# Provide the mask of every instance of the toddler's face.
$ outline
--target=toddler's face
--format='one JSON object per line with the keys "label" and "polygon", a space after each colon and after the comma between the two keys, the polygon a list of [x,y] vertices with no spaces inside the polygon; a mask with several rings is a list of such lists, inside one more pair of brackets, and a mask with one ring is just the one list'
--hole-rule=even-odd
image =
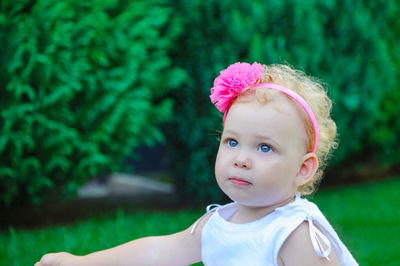
{"label": "toddler's face", "polygon": [[277,95],[272,102],[262,105],[257,102],[237,102],[232,105],[227,115],[216,161],[215,170],[217,181],[222,190],[233,200],[243,205],[258,207],[273,205],[294,196],[297,190],[295,179],[302,163],[302,159],[306,152],[307,137],[303,121],[299,113],[299,109],[283,95]]}

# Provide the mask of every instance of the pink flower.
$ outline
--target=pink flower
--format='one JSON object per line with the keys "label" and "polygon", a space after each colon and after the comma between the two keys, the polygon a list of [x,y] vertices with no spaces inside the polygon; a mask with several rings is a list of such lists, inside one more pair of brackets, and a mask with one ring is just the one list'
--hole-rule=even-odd
{"label": "pink flower", "polygon": [[259,63],[255,62],[251,65],[247,63],[242,63],[238,62],[231,65],[226,69],[220,72],[220,74],[214,81],[214,86],[210,89],[211,93],[210,97],[212,103],[214,103],[218,110],[224,113],[228,110],[233,100],[244,90],[254,84],[255,84],[258,79],[262,77],[263,66]]}

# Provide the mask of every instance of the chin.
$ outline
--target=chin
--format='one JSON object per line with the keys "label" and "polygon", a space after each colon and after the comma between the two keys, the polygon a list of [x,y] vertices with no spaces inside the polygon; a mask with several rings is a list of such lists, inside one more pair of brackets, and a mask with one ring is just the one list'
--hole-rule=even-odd
{"label": "chin", "polygon": [[241,205],[251,207],[263,207],[268,205],[268,202],[265,201],[265,199],[260,199],[252,197],[249,197],[249,195],[231,195],[227,194],[230,199]]}
{"label": "chin", "polygon": [[245,197],[230,197],[231,199],[241,205],[256,208],[274,206],[272,205],[280,204],[284,199],[280,198],[280,197],[261,195],[258,196],[253,194],[249,199],[249,196]]}

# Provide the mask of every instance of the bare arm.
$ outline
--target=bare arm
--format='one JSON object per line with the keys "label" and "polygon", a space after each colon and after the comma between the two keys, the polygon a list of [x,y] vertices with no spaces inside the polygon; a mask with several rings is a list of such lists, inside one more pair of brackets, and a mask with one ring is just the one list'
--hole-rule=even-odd
{"label": "bare arm", "polygon": [[198,224],[193,234],[190,234],[191,227],[181,232],[170,235],[143,238],[131,241],[116,247],[82,256],[75,256],[65,252],[49,254],[45,255],[35,266],[55,266],[82,265],[89,266],[114,265],[118,266],[127,265],[189,265],[201,261],[201,232],[204,225],[209,218],[207,214]]}
{"label": "bare arm", "polygon": [[287,266],[296,265],[311,265],[320,266],[329,265],[331,266],[336,265],[340,265],[336,254],[332,248],[332,250],[329,256],[330,262],[326,259],[319,257],[315,252],[311,240],[308,228],[308,222],[303,222],[288,238],[282,246],[278,256],[278,264]]}

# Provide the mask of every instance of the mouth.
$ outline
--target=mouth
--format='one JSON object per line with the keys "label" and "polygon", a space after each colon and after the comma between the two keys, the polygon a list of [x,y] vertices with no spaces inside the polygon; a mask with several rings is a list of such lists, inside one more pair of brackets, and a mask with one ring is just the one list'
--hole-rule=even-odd
{"label": "mouth", "polygon": [[242,178],[236,177],[232,177],[228,179],[229,181],[238,186],[248,186],[252,185],[252,183]]}

